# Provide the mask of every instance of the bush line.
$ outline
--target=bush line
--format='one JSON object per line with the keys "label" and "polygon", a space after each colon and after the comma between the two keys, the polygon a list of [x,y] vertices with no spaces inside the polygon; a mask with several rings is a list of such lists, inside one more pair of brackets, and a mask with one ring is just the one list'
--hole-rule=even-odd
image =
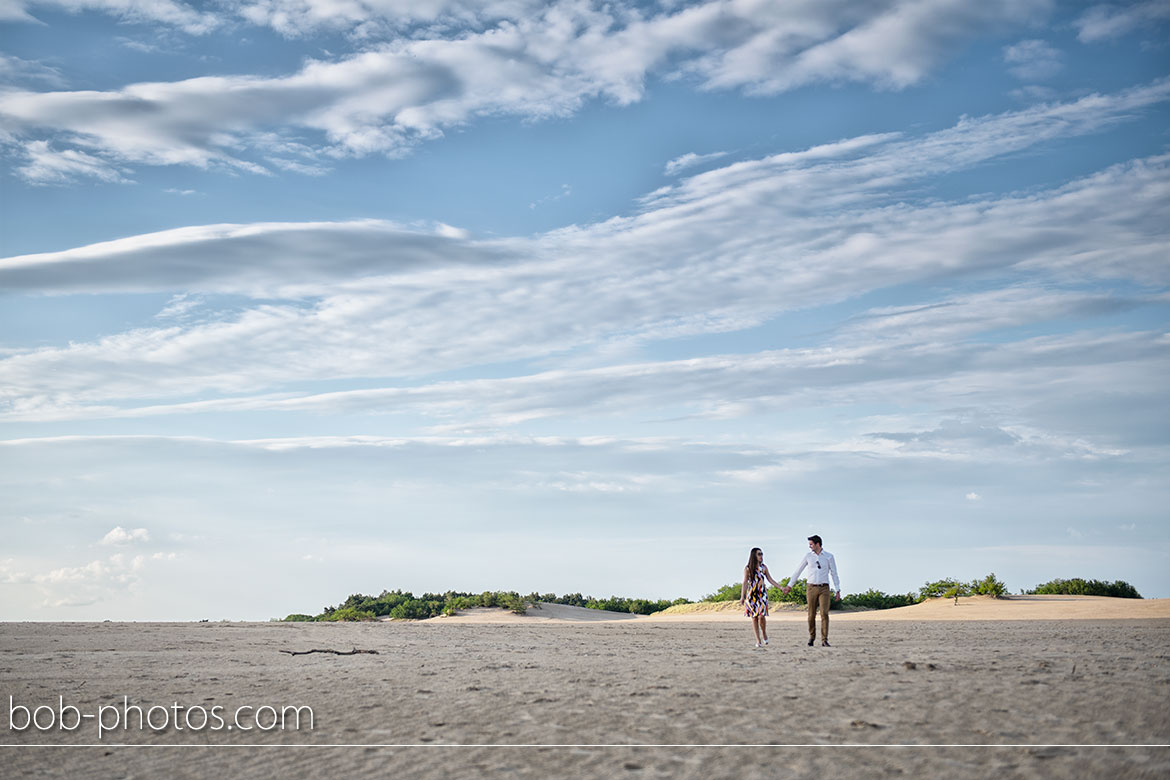
{"label": "bush line", "polygon": [[[689,599],[657,600],[612,596],[607,599],[598,599],[578,593],[564,595],[531,593],[525,596],[513,591],[487,591],[477,594],[448,591],[441,594],[425,593],[418,597],[407,591],[393,590],[374,596],[355,594],[336,607],[327,607],[318,615],[295,613],[283,618],[284,622],[370,621],[386,617],[397,619],[425,619],[477,607],[500,607],[521,615],[536,602],[560,604],[602,610],[646,615],[664,610],[671,606],[692,603]],[[930,598],[955,598],[974,595],[1006,596],[1007,586],[992,573],[968,583],[948,578],[926,583],[916,593],[888,594],[874,589],[845,595],[841,601],[833,602],[832,608],[848,607],[874,609],[888,609],[916,604]],[[1142,598],[1133,586],[1123,581],[1108,582],[1074,578],[1053,580],[1030,590],[1020,590],[1021,595],[1050,594],[1104,596],[1126,598]],[[769,599],[774,602],[806,603],[805,581],[798,581],[787,595],[775,587],[768,590]],[[738,601],[741,583],[731,583],[704,597],[703,602]]]}

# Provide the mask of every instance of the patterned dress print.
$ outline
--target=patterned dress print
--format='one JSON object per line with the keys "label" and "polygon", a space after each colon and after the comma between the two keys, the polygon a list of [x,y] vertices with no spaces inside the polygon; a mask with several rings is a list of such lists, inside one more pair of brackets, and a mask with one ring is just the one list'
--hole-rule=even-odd
{"label": "patterned dress print", "polygon": [[745,615],[750,617],[768,616],[768,607],[765,576],[762,567],[757,567],[755,579],[748,582],[748,591],[746,596]]}

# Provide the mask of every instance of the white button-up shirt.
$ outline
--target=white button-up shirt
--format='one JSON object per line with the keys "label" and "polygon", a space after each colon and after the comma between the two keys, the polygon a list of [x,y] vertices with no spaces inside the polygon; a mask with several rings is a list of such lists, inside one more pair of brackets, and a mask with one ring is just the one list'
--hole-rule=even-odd
{"label": "white button-up shirt", "polygon": [[808,568],[807,584],[812,585],[828,584],[831,575],[834,591],[841,591],[834,556],[823,549],[818,555],[810,550],[801,561],[797,569],[788,582],[789,587],[793,586],[804,569]]}

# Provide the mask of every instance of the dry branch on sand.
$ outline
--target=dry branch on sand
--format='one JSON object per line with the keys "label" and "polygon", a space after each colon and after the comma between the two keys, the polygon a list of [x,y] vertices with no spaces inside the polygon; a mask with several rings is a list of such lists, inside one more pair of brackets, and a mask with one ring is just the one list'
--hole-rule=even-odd
{"label": "dry branch on sand", "polygon": [[356,647],[349,651],[342,651],[331,649],[313,649],[305,651],[300,651],[280,650],[279,652],[291,655],[303,655],[315,653],[319,653],[332,654],[342,656],[346,656],[360,654],[378,654],[378,650],[359,650]]}

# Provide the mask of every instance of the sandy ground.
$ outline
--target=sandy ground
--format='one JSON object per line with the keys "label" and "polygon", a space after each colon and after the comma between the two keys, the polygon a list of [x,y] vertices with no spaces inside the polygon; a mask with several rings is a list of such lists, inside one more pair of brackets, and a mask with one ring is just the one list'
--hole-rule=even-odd
{"label": "sandy ground", "polygon": [[[918,621],[865,613],[833,616],[830,648],[808,647],[801,614],[791,612],[771,621],[772,644],[755,650],[747,619],[600,619],[552,609],[537,618],[479,615],[429,621],[355,624],[206,623],[0,623],[0,741],[6,776],[178,777],[376,772],[404,777],[818,777],[827,770],[844,777],[1167,777],[1170,765],[1170,618],[1098,620],[1100,613],[1125,614],[1124,603],[1046,600],[952,606],[980,619],[931,618],[943,605],[920,605]],[[13,731],[10,706],[58,705],[58,696],[88,715],[104,705],[120,711],[125,695],[133,706],[167,708],[168,728],[116,730],[99,740],[92,718],[75,731]],[[176,701],[187,715],[219,705],[228,715],[243,706],[310,706],[314,728],[240,731],[173,727]],[[356,648],[378,654],[290,656],[279,651]]]}

